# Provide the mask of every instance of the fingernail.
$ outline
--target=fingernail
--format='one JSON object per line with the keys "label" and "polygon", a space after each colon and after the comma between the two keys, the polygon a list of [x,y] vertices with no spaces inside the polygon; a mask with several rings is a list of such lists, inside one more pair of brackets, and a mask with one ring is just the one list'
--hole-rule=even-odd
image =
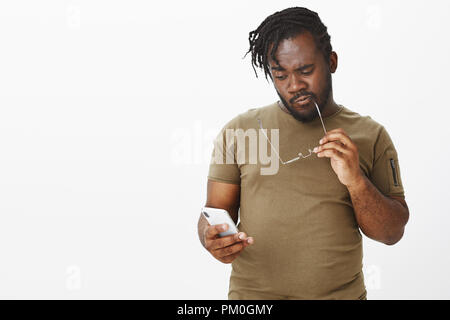
{"label": "fingernail", "polygon": [[317,152],[318,151],[318,147],[315,147],[313,150],[313,152]]}
{"label": "fingernail", "polygon": [[321,144],[323,143],[324,139],[322,139],[318,142]]}
{"label": "fingernail", "polygon": [[248,238],[247,241],[250,245],[251,244],[253,243],[253,238]]}
{"label": "fingernail", "polygon": [[240,240],[244,239],[244,234],[241,233],[239,236],[239,239],[242,239]]}

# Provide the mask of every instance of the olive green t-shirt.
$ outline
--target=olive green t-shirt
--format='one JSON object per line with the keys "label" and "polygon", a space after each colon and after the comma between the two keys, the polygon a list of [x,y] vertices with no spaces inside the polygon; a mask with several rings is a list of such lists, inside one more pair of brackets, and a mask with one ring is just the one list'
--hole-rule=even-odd
{"label": "olive green t-shirt", "polygon": [[[319,158],[316,153],[311,153],[325,134],[319,118],[307,123],[300,122],[284,111],[275,103],[259,108],[251,109],[235,117],[224,126],[216,138],[208,176],[209,180],[241,185],[239,220],[238,229],[255,239],[254,244],[245,248],[233,262],[228,295],[229,299],[285,298],[290,299],[365,299],[366,293],[362,268],[362,239],[347,188],[339,181],[330,164],[330,157]],[[362,116],[340,105],[340,110],[323,119],[327,131],[341,127],[358,147],[360,167],[373,184],[385,195],[404,197],[396,149],[385,128],[368,116]],[[283,162],[297,158],[301,159],[286,164],[280,163],[277,168],[263,174],[262,168],[269,168],[267,160],[259,155],[259,151],[273,156],[276,151]],[[227,133],[232,129],[247,132],[245,147],[238,147],[237,134],[230,139]],[[250,154],[256,140],[258,144],[256,158]],[[276,132],[271,129],[278,129],[278,151],[276,147]],[[226,160],[226,156],[234,157],[233,163]],[[219,153],[224,161],[216,161]],[[266,138],[273,143],[272,148]],[[250,142],[253,135],[253,146]]]}

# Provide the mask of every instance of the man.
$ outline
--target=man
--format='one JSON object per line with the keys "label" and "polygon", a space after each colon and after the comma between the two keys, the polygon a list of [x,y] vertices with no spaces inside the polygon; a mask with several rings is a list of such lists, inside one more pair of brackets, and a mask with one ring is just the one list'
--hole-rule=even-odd
{"label": "man", "polygon": [[[362,239],[360,229],[367,237],[389,245],[397,243],[402,237],[409,215],[401,180],[397,152],[386,130],[368,116],[364,117],[335,102],[333,98],[331,75],[337,68],[337,55],[332,49],[327,29],[316,13],[305,8],[293,7],[276,13],[266,18],[258,28],[249,35],[252,66],[261,67],[271,79],[281,101],[263,107],[251,109],[228,122],[218,136],[219,141],[225,138],[226,129],[268,129],[279,129],[279,140],[277,152],[281,161],[293,158],[299,153],[298,161],[282,162],[276,174],[261,175],[262,163],[211,163],[209,169],[206,206],[226,209],[237,224],[239,215],[238,234],[220,238],[217,234],[227,229],[220,225],[210,226],[201,215],[198,224],[199,237],[203,245],[215,258],[224,263],[232,263],[228,299],[367,299],[362,270]],[[218,151],[217,144],[214,152],[237,153],[234,144]],[[325,135],[317,107],[320,111],[327,131]]]}

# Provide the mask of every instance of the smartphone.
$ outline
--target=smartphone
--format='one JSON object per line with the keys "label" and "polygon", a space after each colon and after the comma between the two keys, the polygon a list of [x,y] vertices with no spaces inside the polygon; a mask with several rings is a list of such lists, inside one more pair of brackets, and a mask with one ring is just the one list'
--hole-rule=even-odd
{"label": "smartphone", "polygon": [[223,209],[213,208],[207,207],[203,207],[202,209],[202,213],[205,218],[206,218],[210,225],[224,224],[228,224],[228,228],[225,232],[219,233],[219,236],[222,237],[238,233],[238,230],[234,222],[227,211]]}

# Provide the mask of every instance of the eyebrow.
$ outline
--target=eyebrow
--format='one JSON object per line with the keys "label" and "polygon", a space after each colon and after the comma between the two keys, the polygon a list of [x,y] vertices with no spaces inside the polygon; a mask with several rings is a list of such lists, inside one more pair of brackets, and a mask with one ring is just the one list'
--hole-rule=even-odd
{"label": "eyebrow", "polygon": [[[303,65],[296,69],[297,72],[297,70],[300,71],[306,69],[310,67],[314,66],[314,64],[305,64],[307,65]],[[270,68],[273,70],[280,71],[285,71],[285,69],[283,67],[279,66],[275,66]]]}

